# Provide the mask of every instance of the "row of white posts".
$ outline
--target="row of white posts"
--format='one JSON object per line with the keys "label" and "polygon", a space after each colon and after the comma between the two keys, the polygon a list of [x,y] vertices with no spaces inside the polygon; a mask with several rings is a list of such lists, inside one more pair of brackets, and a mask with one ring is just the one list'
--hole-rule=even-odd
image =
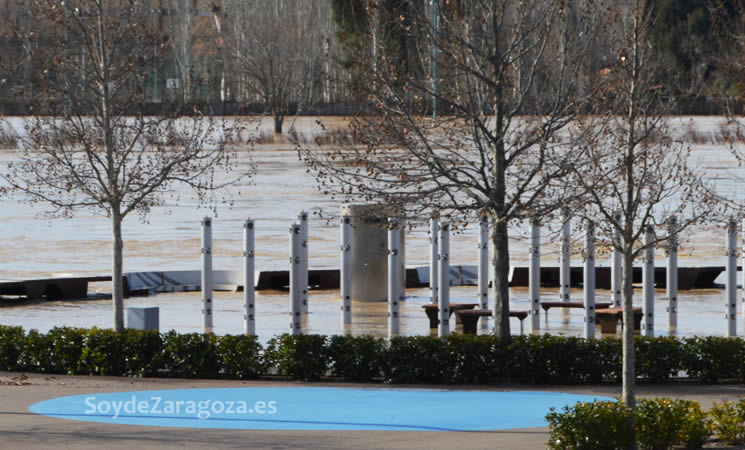
{"label": "row of white posts", "polygon": [[[302,314],[308,314],[308,214],[303,211],[298,214],[298,221],[290,225],[290,334],[300,334]],[[432,218],[430,222],[430,277],[431,303],[438,303],[439,315],[438,336],[445,336],[450,333],[449,280],[449,225]],[[390,217],[388,227],[388,336],[399,335],[400,307],[404,291],[401,270],[401,227],[397,219]],[[245,334],[255,334],[254,247],[254,221],[249,219],[243,222],[244,292],[243,317]],[[594,227],[589,221],[586,230],[583,256],[584,262],[584,279],[583,298],[585,315],[584,337],[595,337],[595,250]],[[210,217],[202,219],[201,272],[203,326],[206,333],[213,328],[212,224]],[[727,230],[726,299],[727,336],[736,336],[737,288],[737,223],[730,219]],[[343,328],[352,322],[351,282],[352,278],[351,242],[351,217],[345,214],[341,220],[341,261],[340,274],[341,324]],[[654,336],[654,228],[650,225],[645,232],[645,251],[643,265],[643,310],[642,335]],[[669,232],[672,237],[668,243],[666,289],[668,330],[673,331],[677,326],[678,298],[677,247],[678,222],[673,217],[669,222]],[[535,332],[540,329],[540,225],[534,222],[531,226],[529,277],[529,293],[531,328]],[[488,220],[485,216],[480,222],[478,249],[478,304],[481,309],[489,309],[488,290]],[[568,217],[562,217],[560,257],[559,296],[562,301],[570,301],[570,221]],[[621,307],[621,290],[622,268],[620,252],[614,249],[611,258],[611,290],[613,306]]]}

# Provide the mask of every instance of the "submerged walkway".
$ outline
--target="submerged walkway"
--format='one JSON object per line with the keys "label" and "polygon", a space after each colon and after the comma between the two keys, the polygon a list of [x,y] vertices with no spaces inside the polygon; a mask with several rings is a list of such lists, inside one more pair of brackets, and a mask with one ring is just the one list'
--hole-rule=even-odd
{"label": "submerged walkway", "polygon": [[[468,396],[471,391],[489,391],[489,395],[531,395],[524,391],[541,391],[579,395],[611,397],[621,394],[619,386],[516,386],[482,387],[367,385],[340,383],[300,383],[296,382],[154,379],[26,374],[0,372],[0,438],[6,448],[243,448],[321,448],[338,449],[361,448],[410,448],[414,449],[455,448],[543,449],[548,438],[548,429],[544,427],[463,432],[445,431],[340,430],[234,429],[153,426],[101,423],[55,418],[30,412],[28,408],[37,403],[66,396],[84,396],[90,406],[108,398],[100,394],[119,392],[131,392],[124,400],[130,399],[133,391],[148,391],[186,389],[195,394],[192,400],[199,401],[198,394],[217,388],[261,388],[268,393],[273,388],[301,387],[303,391],[321,393],[346,388],[359,388],[354,391],[368,392],[381,389],[398,391],[408,395],[419,395],[422,389],[441,389],[456,396]],[[697,400],[705,408],[710,408],[713,402],[737,398],[745,394],[745,385],[701,385],[680,383],[657,386],[639,386],[639,396],[671,396]],[[324,401],[324,394],[316,397],[320,420],[326,411],[343,416],[343,411],[332,411],[338,404]],[[492,410],[495,416],[511,413],[510,406],[496,401]],[[364,404],[348,401],[347,412],[365,408]],[[474,421],[490,411],[474,410]],[[428,412],[434,417],[444,411],[432,410]],[[260,406],[268,412],[271,406],[267,404]]]}

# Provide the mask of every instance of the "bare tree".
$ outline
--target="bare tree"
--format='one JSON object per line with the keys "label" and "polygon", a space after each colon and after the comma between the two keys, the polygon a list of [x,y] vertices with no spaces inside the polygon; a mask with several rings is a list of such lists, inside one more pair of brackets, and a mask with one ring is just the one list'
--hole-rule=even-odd
{"label": "bare tree", "polygon": [[[582,138],[573,141],[575,160],[571,165],[573,176],[567,178],[568,183],[580,191],[576,197],[587,202],[582,207],[586,216],[594,222],[599,235],[607,236],[607,245],[621,251],[623,259],[622,293],[623,303],[623,400],[630,408],[635,406],[635,362],[633,316],[633,298],[632,273],[634,261],[647,249],[669,240],[672,236],[663,224],[676,217],[678,225],[676,234],[688,228],[706,223],[714,214],[724,214],[724,207],[717,199],[715,191],[691,162],[690,150],[671,127],[669,117],[675,110],[675,104],[668,92],[680,87],[673,85],[659,85],[663,73],[670,80],[665,59],[650,43],[650,32],[656,13],[645,0],[632,0],[626,5],[611,5],[605,16],[614,18],[607,23],[607,34],[610,38],[608,51],[614,61],[613,65],[598,73],[598,94],[592,103],[597,108],[582,118],[572,130]],[[645,233],[652,227],[657,226],[653,243],[644,242]],[[610,238],[616,233],[621,237],[617,241]]]}
{"label": "bare tree", "polygon": [[[471,220],[484,213],[491,219],[492,233],[496,335],[510,340],[508,276],[509,272],[508,223],[543,216],[558,207],[552,181],[565,174],[564,158],[566,147],[556,137],[573,119],[584,98],[577,88],[584,76],[579,66],[592,33],[579,19],[572,35],[573,46],[558,47],[563,1],[541,1],[528,8],[520,1],[437,2],[439,17],[437,29],[433,28],[430,12],[410,7],[413,16],[396,24],[405,30],[416,29],[437,51],[426,45],[415,46],[417,63],[399,60],[400,47],[380,44],[358,69],[369,112],[354,119],[352,128],[353,142],[336,151],[317,151],[312,147],[301,148],[300,152],[318,178],[322,191],[349,199],[375,199],[391,205],[408,218],[422,218],[438,212],[454,221]],[[431,67],[433,53],[437,55],[438,74],[436,95],[433,89],[434,82],[405,67]],[[426,117],[433,96],[437,99],[439,114],[435,119]],[[395,24],[379,25],[390,32]],[[579,8],[580,16],[587,13],[586,8]]]}
{"label": "bare tree", "polygon": [[[78,0],[71,6],[43,0],[36,3],[36,12],[68,37],[54,48],[56,57],[48,61],[42,85],[46,100],[44,114],[28,119],[22,137],[23,147],[18,160],[10,164],[2,177],[10,188],[25,194],[29,201],[49,206],[50,215],[69,216],[83,209],[109,217],[112,229],[113,326],[117,330],[124,329],[122,280],[123,248],[122,221],[132,213],[147,214],[154,206],[161,205],[163,197],[175,183],[184,183],[193,188],[199,199],[205,199],[212,191],[232,182],[228,177],[215,176],[216,172],[232,169],[234,154],[225,149],[225,125],[194,110],[188,118],[169,112],[181,109],[178,105],[167,105],[168,109],[158,116],[144,115],[146,95],[145,81],[157,36],[153,36],[137,14],[137,0],[121,0],[114,9],[104,0]],[[82,76],[69,76],[67,62],[81,63]]]}
{"label": "bare tree", "polygon": [[324,41],[319,24],[323,17],[330,16],[330,8],[326,2],[309,2],[301,0],[276,0],[268,2],[253,2],[244,4],[229,13],[228,19],[231,24],[223,26],[234,75],[241,80],[241,86],[249,96],[247,100],[258,99],[273,116],[275,133],[282,133],[284,117],[293,110],[302,111],[317,97],[313,94],[322,87],[322,70]]}

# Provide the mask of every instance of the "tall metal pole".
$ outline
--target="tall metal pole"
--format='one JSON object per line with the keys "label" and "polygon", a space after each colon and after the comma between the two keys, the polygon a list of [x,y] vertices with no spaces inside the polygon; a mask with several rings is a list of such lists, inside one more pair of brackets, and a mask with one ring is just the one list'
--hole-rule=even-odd
{"label": "tall metal pole", "polygon": [[540,224],[536,221],[531,222],[531,238],[529,251],[530,255],[529,276],[529,295],[531,323],[531,330],[536,331],[540,329],[540,238]]}
{"label": "tall metal pole", "polygon": [[[655,239],[654,228],[652,225],[648,225],[645,231],[645,236],[644,243],[645,247],[644,254],[643,281],[643,319],[642,334],[645,336],[654,336],[654,277],[655,251],[653,243]],[[624,324],[624,326],[630,326],[630,324]]]}
{"label": "tall metal pole", "polygon": [[351,255],[351,217],[348,215],[344,215],[341,220],[341,265],[340,282],[341,310],[342,314],[341,319],[342,329],[352,322],[351,301],[352,260]]}
{"label": "tall metal pole", "polygon": [[439,217],[432,217],[430,220],[430,234],[431,238],[430,243],[430,259],[429,276],[431,296],[430,301],[431,304],[436,304],[438,301],[439,277],[438,263],[439,251],[439,235]]}
{"label": "tall metal pole", "polygon": [[212,260],[212,230],[210,217],[204,217],[201,223],[202,227],[201,258],[202,265],[201,280],[202,302],[202,313],[204,334],[212,332],[213,322],[213,283]]}
{"label": "tall metal pole", "polygon": [[584,337],[588,339],[595,337],[595,291],[596,285],[595,260],[594,223],[588,220],[585,239],[584,260],[584,301],[585,323]]}
{"label": "tall metal pole", "polygon": [[726,295],[727,303],[726,307],[727,329],[727,336],[731,337],[736,336],[737,332],[736,318],[737,308],[737,249],[737,224],[734,219],[730,219],[727,228],[727,254],[726,277]]}
{"label": "tall metal pole", "polygon": [[400,311],[401,289],[402,279],[401,281],[400,244],[400,230],[397,218],[389,218],[388,242],[388,339],[400,333],[399,319]]}
{"label": "tall metal pole", "polygon": [[560,256],[560,301],[570,301],[571,293],[571,251],[570,234],[571,220],[568,214],[565,210],[562,215],[561,243]]}
{"label": "tall metal pole", "polygon": [[308,220],[308,215],[305,211],[301,211],[298,215],[298,222],[300,226],[301,250],[301,264],[300,268],[301,286],[302,290],[301,295],[301,306],[303,315],[308,313],[308,304],[309,296],[308,292],[309,288],[309,278],[308,273],[309,269],[308,236],[309,235],[308,230],[309,225]]}
{"label": "tall metal pole", "polygon": [[620,226],[622,222],[622,216],[620,212],[616,212],[613,216],[614,223],[613,232],[613,245],[611,265],[611,284],[612,302],[614,307],[621,307],[622,303],[622,273],[623,269],[622,264],[622,255],[620,250],[621,244],[621,235]]}
{"label": "tall metal pole", "polygon": [[443,281],[439,291],[438,302],[439,317],[438,334],[439,337],[447,337],[450,331],[449,322],[450,313],[449,296],[450,285],[449,280],[449,224],[441,224],[439,237],[440,245],[440,254],[439,263],[440,279]]}
{"label": "tall metal pole", "polygon": [[290,265],[290,293],[289,297],[290,301],[290,335],[297,335],[301,333],[301,322],[302,308],[301,303],[302,299],[301,256],[302,252],[301,239],[301,230],[299,224],[294,223],[289,226],[290,241],[289,245],[290,255],[289,259]]}
{"label": "tall metal pole", "polygon": [[255,335],[255,261],[254,257],[255,253],[254,244],[255,244],[254,233],[254,221],[250,219],[243,222],[244,237],[243,235],[244,253],[244,304],[243,308],[244,328],[244,333],[250,335]]}
{"label": "tall metal pole", "polygon": [[672,216],[669,220],[668,225],[668,232],[670,237],[668,246],[667,257],[666,284],[667,307],[668,317],[668,332],[671,334],[675,332],[677,328],[678,298],[678,224],[676,216]]}

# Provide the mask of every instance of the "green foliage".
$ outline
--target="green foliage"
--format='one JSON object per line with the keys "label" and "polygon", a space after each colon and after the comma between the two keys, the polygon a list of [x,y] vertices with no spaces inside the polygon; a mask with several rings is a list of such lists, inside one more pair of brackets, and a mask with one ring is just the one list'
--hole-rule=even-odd
{"label": "green foliage", "polygon": [[370,381],[381,376],[381,360],[385,347],[385,340],[370,336],[332,336],[328,342],[328,349],[331,371],[333,376],[341,377],[346,381],[352,381],[363,382]]}
{"label": "green foliage", "polygon": [[262,353],[262,348],[256,336],[250,335],[227,335],[219,338],[218,343],[220,361],[224,371],[224,376],[228,378],[255,378],[266,372],[266,368]]}
{"label": "green foliage", "polygon": [[498,338],[492,335],[476,336],[478,335],[452,334],[447,338],[448,351],[454,359],[454,369],[452,382],[466,384],[480,384],[493,383],[506,373],[506,362],[508,358],[508,348]]}
{"label": "green foliage", "polygon": [[683,368],[683,354],[681,341],[674,337],[657,337],[653,338],[645,337],[637,337],[635,340],[636,364],[636,371],[637,377],[655,383],[667,382],[673,377],[677,376],[678,372]]}
{"label": "green foliage", "polygon": [[641,399],[636,406],[636,436],[638,444],[643,448],[658,450],[669,449],[682,444],[687,448],[701,448],[711,434],[709,421],[697,402],[683,399],[660,398],[658,399]]}
{"label": "green foliage", "polygon": [[45,334],[41,334],[36,330],[31,330],[26,337],[20,357],[21,361],[20,368],[36,372],[78,374],[78,363],[82,350],[83,335],[86,330],[68,327],[55,327]]}
{"label": "green foliage", "polygon": [[269,364],[276,368],[280,375],[288,376],[294,379],[310,381],[318,379],[326,375],[329,367],[329,357],[326,336],[318,335],[294,335],[285,334],[269,340],[265,355],[266,359]]}
{"label": "green foliage", "polygon": [[216,378],[220,370],[220,360],[217,347],[217,336],[211,333],[207,334],[192,333],[188,334],[179,334],[174,331],[170,331],[164,335],[165,368],[171,376],[189,378]]}
{"label": "green foliage", "polygon": [[25,334],[22,327],[16,327],[0,326],[0,370],[4,370],[13,371],[18,370],[21,366],[21,355],[24,347],[25,339]]}
{"label": "green foliage", "polygon": [[154,376],[164,365],[163,340],[160,334],[155,331],[145,331],[130,329],[126,329],[120,332],[109,329],[100,329],[94,328],[86,331],[83,337],[83,347],[78,367],[80,372],[94,374],[105,375]]}
{"label": "green foliage", "polygon": [[451,353],[447,340],[430,336],[420,336],[406,337],[398,336],[391,338],[389,347],[384,354],[383,372],[387,382],[399,384],[429,383],[446,384],[454,382],[455,368],[457,358],[455,354]]}
{"label": "green foliage", "polygon": [[708,336],[710,337],[700,337],[688,338],[684,340],[685,356],[685,365],[688,376],[699,380],[705,383],[714,383],[721,379],[734,379],[741,380],[745,379],[745,341],[738,338]]}
{"label": "green foliage", "polygon": [[610,401],[595,401],[593,402],[581,402],[572,407],[566,406],[558,413],[553,407],[546,418],[550,426],[550,432],[548,447],[552,449],[595,450],[606,450],[626,449],[630,448],[634,441],[633,426],[634,415],[632,410],[620,402]]}
{"label": "green foliage", "polygon": [[731,445],[737,445],[745,443],[745,398],[742,398],[735,402],[729,402],[715,403],[709,413],[714,421],[712,425],[715,436],[719,439]]}
{"label": "green foliage", "polygon": [[574,337],[557,337],[546,334],[542,336],[531,335],[516,337],[510,347],[512,356],[511,373],[512,379],[533,383],[558,383],[562,384],[597,383],[602,381],[605,368],[603,363],[607,358],[599,358],[598,352],[603,349],[596,340],[590,340]]}

